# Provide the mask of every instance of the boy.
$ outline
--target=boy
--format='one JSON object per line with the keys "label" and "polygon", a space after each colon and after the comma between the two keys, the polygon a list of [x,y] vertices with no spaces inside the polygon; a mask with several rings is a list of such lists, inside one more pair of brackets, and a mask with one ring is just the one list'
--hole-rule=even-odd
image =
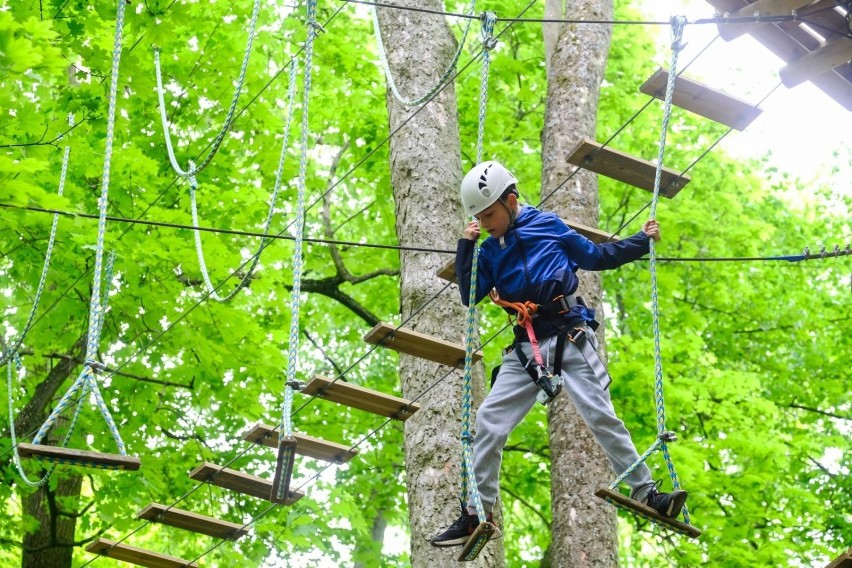
{"label": "boy", "polygon": [[[494,287],[502,300],[513,302],[531,302],[540,306],[531,324],[545,364],[558,376],[561,367],[565,390],[607,456],[616,472],[626,471],[639,457],[624,424],[615,414],[604,379],[579,348],[564,338],[579,327],[596,349],[594,312],[572,296],[578,286],[577,269],[592,270],[613,269],[649,253],[649,239],[660,240],[659,226],[655,220],[646,221],[641,232],[621,241],[597,245],[569,228],[555,215],[518,203],[517,179],[501,164],[491,161],[475,166],[462,180],[461,197],[466,215],[473,215],[478,221],[468,223],[458,244],[455,268],[463,304],[468,305],[473,254],[482,226],[489,235],[480,249],[475,302],[479,302]],[[491,390],[477,412],[473,465],[482,504],[489,518],[498,495],[502,450],[509,435],[542,395],[531,368],[537,366],[526,327],[516,325],[513,349],[505,355]],[[632,488],[631,498],[646,504],[666,516],[677,517],[687,498],[687,492],[659,493],[647,466],[643,463],[625,480]],[[479,523],[473,502],[462,508],[461,515],[450,527],[430,540],[434,547],[462,546]],[[554,396],[552,388],[543,399]],[[498,529],[491,538],[500,538]]]}

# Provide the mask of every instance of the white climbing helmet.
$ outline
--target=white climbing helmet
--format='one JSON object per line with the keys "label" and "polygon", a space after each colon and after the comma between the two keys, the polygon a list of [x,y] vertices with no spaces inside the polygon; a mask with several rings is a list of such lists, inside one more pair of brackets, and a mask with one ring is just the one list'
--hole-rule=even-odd
{"label": "white climbing helmet", "polygon": [[517,184],[517,179],[501,164],[495,161],[486,161],[475,166],[466,174],[461,184],[461,198],[465,214],[470,216],[477,215],[497,201],[508,187]]}

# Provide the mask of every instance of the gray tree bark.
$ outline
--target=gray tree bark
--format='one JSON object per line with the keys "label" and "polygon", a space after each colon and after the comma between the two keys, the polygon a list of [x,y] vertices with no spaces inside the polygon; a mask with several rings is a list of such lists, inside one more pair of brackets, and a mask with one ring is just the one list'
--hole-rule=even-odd
{"label": "gray tree bark", "polygon": [[[616,515],[614,509],[592,494],[597,487],[608,484],[614,476],[608,461],[567,397],[561,396],[550,406],[549,429],[551,449],[552,527],[551,566],[558,567],[617,566]],[[548,24],[544,31],[548,82],[547,105],[542,144],[542,198],[546,197],[569,176],[573,169],[566,160],[581,137],[595,138],[597,104],[611,37],[611,27],[602,25]],[[597,180],[593,173],[579,172],[544,204],[562,217],[595,227],[598,222]],[[579,0],[568,3],[563,0],[546,0],[547,17],[582,19],[612,19],[612,0]],[[598,307],[598,320],[603,321],[601,280],[597,273],[582,273],[579,294],[583,295],[589,304]],[[603,324],[597,333],[603,341]]]}
{"label": "gray tree bark", "polygon": [[[404,354],[400,359],[400,375],[405,398],[420,397],[421,410],[405,422],[405,447],[412,567],[456,567],[459,549],[434,549],[427,540],[446,527],[459,515],[460,484],[462,372]],[[455,91],[451,84],[415,114],[418,108],[402,106],[388,89],[387,103],[391,131],[411,119],[390,141],[391,174],[396,212],[396,230],[400,245],[454,249],[465,222],[458,195],[462,172]],[[379,9],[380,25],[391,71],[402,95],[410,99],[430,91],[453,57],[457,43],[445,20],[428,14],[392,9]],[[401,251],[401,314],[407,328],[462,344],[467,310],[460,304],[456,286],[449,287],[435,274],[451,257],[434,253]],[[502,540],[490,543],[471,566],[502,567],[503,563]],[[474,400],[477,406],[484,393],[484,375],[481,366],[475,372]],[[402,3],[441,11],[440,1],[416,2],[410,0]]]}

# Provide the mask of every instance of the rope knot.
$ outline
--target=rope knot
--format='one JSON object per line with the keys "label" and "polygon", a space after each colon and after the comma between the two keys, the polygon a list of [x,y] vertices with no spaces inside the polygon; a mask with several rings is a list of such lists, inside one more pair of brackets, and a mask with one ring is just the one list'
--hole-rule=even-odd
{"label": "rope knot", "polygon": [[481,33],[481,40],[485,51],[493,50],[497,44],[497,39],[493,37],[493,32],[497,17],[494,12],[483,12],[479,18],[482,24]]}
{"label": "rope knot", "polygon": [[98,374],[104,372],[106,369],[106,365],[102,362],[90,359],[87,359],[84,363],[85,367],[87,367],[91,370],[93,374]]}
{"label": "rope knot", "polygon": [[658,439],[665,443],[677,441],[677,437],[674,431],[665,431],[658,435]]}
{"label": "rope knot", "polygon": [[321,24],[320,24],[314,19],[309,20],[305,23],[315,35],[319,35],[321,33],[325,33],[326,31]]}

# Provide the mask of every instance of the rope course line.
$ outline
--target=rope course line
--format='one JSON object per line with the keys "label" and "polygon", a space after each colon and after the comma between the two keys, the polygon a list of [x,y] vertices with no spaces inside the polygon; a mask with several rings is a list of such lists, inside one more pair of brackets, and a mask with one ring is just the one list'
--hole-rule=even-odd
{"label": "rope course line", "polygon": [[[612,491],[656,450],[662,451],[674,489],[680,489],[680,483],[668,447],[668,443],[676,440],[675,434],[666,429],[660,332],[658,292],[656,272],[656,249],[654,240],[649,238],[649,264],[651,287],[651,304],[653,325],[655,381],[655,400],[658,428],[658,436],[653,445],[609,485]],[[686,19],[675,15],[671,20],[672,28],[672,55],[664,102],[664,107],[655,176],[653,194],[650,211],[650,218],[655,219],[656,208],[660,193],[661,177],[665,154],[667,132],[671,113],[678,57],[682,47],[681,42]],[[688,506],[684,504],[682,510],[685,524],[691,524]]]}
{"label": "rope course line", "polygon": [[[102,290],[104,245],[106,230],[106,217],[114,137],[120,60],[122,51],[123,29],[125,10],[125,2],[118,2],[117,7],[107,117],[104,160],[99,201],[99,219],[89,316],[89,324],[84,368],[77,379],[63,396],[38,431],[32,443],[38,445],[57,420],[59,416],[70,403],[75,393],[82,388],[81,401],[89,394],[93,398],[122,456],[126,455],[125,445],[109,410],[104,401],[97,383],[96,375],[102,365],[97,361],[98,349],[102,328],[102,319],[107,307],[109,281],[111,277],[114,255],[110,255],[106,268],[106,289]],[[62,458],[54,461],[64,463],[76,463],[76,460]],[[77,412],[67,435],[68,440],[76,422]]]}
{"label": "rope course line", "polygon": [[383,42],[376,5],[371,9],[374,28],[374,35],[381,65],[389,87],[395,98],[404,106],[416,106],[429,100],[442,89],[456,65],[463,51],[474,13],[476,0],[471,0],[470,6],[466,14],[468,18],[452,60],[435,84],[422,95],[414,98],[406,98],[400,92],[392,75]]}

